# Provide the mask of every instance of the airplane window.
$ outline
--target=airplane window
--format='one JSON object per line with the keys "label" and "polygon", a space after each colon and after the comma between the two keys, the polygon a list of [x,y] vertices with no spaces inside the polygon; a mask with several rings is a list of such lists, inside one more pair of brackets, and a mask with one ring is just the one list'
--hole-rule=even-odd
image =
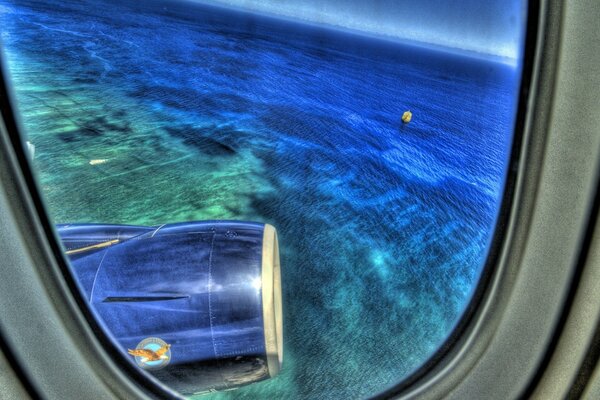
{"label": "airplane window", "polygon": [[329,1],[155,0],[142,2],[107,0],[0,0],[0,28],[4,62],[11,81],[28,151],[49,213],[80,287],[93,312],[133,364],[184,394],[224,398],[366,398],[394,386],[424,365],[444,345],[467,310],[482,275],[500,211],[511,152],[520,75],[525,5],[520,1],[481,0]]}

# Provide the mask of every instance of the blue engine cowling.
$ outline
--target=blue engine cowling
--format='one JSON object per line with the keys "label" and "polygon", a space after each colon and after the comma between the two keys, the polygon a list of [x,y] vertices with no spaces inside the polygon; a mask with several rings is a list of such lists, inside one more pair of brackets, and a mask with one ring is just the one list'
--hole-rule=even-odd
{"label": "blue engine cowling", "polygon": [[169,345],[168,365],[138,364],[174,389],[186,394],[231,388],[272,377],[278,373],[282,362],[282,323],[280,266],[276,231],[272,226],[258,223],[219,221],[204,221],[164,225],[157,227],[81,224],[56,226],[73,269],[94,313],[125,351],[136,349],[144,340],[157,338]]}

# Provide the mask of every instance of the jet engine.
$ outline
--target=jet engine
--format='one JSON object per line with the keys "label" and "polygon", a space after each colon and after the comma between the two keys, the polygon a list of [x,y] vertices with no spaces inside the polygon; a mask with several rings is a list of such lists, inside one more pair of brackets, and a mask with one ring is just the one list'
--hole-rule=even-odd
{"label": "jet engine", "polygon": [[231,221],[203,221],[162,225],[157,227],[89,224],[58,225],[57,229],[83,293],[89,301],[93,313],[131,360],[167,385],[185,394],[229,389],[278,375],[282,361],[282,312],[280,264],[276,229],[268,224]]}

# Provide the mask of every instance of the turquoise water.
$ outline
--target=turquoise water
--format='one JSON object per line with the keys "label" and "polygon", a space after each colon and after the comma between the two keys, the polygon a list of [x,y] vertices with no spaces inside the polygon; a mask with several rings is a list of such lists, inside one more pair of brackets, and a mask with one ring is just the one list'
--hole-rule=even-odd
{"label": "turquoise water", "polygon": [[[36,149],[34,163],[49,212],[56,223],[87,222],[151,225],[189,220],[230,219],[271,222],[279,231],[283,273],[285,346],[283,371],[277,378],[216,396],[220,398],[285,398],[330,399],[367,397],[398,382],[424,363],[447,338],[468,304],[479,278],[499,208],[512,134],[517,68],[499,63],[253,16],[184,3],[151,3],[0,0],[0,30],[24,129]],[[399,118],[406,109],[413,111],[413,122],[404,126]]]}

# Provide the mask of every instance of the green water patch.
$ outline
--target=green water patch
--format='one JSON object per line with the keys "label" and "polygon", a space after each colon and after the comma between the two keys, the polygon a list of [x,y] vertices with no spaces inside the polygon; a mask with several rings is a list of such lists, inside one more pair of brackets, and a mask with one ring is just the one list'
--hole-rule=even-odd
{"label": "green water patch", "polygon": [[43,86],[27,87],[18,93],[25,129],[31,142],[36,146],[34,163],[50,214],[56,223],[97,222],[152,225],[170,222],[211,219],[255,219],[259,217],[250,206],[253,197],[267,194],[273,190],[264,177],[264,167],[254,151],[244,147],[234,148],[225,140],[240,140],[232,135],[250,135],[227,124],[220,132],[219,124],[172,126],[152,112],[132,103],[126,96],[116,97],[112,91],[110,102],[101,94],[83,89],[55,91]]}

